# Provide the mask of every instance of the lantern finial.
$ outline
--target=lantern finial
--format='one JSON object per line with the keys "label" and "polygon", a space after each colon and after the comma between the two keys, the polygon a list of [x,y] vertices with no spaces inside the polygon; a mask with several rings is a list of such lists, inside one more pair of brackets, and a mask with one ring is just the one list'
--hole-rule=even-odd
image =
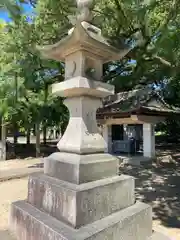
{"label": "lantern finial", "polygon": [[80,19],[81,23],[82,21],[91,22],[92,20],[92,9],[94,5],[94,0],[76,0],[77,4],[77,7],[79,12],[77,17],[79,21]]}

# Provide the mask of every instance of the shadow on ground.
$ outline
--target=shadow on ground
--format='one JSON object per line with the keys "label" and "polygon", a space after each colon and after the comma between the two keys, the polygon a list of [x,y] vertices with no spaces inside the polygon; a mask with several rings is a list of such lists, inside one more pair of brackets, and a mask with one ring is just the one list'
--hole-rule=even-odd
{"label": "shadow on ground", "polygon": [[136,167],[126,165],[120,168],[120,173],[127,174],[135,177],[136,185],[136,196],[137,200],[143,201],[149,204],[153,207],[153,216],[154,220],[159,219],[162,225],[173,228],[180,228],[180,161],[176,161],[173,163],[161,163],[160,166],[154,163],[149,165],[147,164],[142,166]]}
{"label": "shadow on ground", "polygon": [[[36,145],[34,144],[22,144],[18,143],[18,144],[8,145],[7,152],[7,158],[12,160],[13,159],[24,159],[30,157],[36,158]],[[47,142],[47,144],[41,144],[40,147],[40,156],[43,157],[49,156],[51,154],[58,151],[57,146],[57,142]]]}

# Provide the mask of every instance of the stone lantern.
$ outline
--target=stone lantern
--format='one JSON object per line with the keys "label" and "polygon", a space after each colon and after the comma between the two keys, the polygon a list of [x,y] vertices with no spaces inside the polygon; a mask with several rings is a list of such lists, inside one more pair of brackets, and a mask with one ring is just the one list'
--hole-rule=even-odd
{"label": "stone lantern", "polygon": [[58,143],[58,148],[61,152],[54,153],[44,160],[44,174],[34,174],[29,177],[28,194],[27,201],[21,201],[13,203],[11,208],[10,227],[15,234],[18,240],[116,240],[120,239],[125,240],[146,240],[152,236],[152,211],[150,206],[142,203],[135,203],[134,184],[134,178],[124,175],[118,176],[118,159],[106,152],[107,145],[99,131],[96,121],[96,111],[102,104],[102,99],[114,93],[114,87],[101,81],[103,74],[103,64],[107,62],[120,59],[126,55],[129,50],[126,48],[119,50],[109,44],[109,42],[103,37],[100,29],[91,24],[92,14],[91,15],[92,0],[78,0],[77,3],[79,11],[76,22],[73,28],[69,30],[68,36],[56,44],[44,47],[40,49],[43,56],[50,59],[65,62],[65,81],[52,85],[52,92],[55,95],[67,98],[64,102],[68,108],[70,113],[70,118],[69,123],[64,135]]}

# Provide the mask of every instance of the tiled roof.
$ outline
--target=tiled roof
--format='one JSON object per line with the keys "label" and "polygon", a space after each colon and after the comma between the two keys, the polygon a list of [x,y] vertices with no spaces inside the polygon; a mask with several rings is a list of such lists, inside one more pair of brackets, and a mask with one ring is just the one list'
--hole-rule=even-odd
{"label": "tiled roof", "polygon": [[157,91],[153,90],[150,88],[142,88],[144,89],[139,89],[126,92],[121,92],[105,99],[104,98],[103,104],[103,108],[99,109],[98,113],[118,113],[135,112],[141,110],[141,112],[145,111],[145,112],[149,111],[152,112],[167,113],[180,113],[180,109],[177,109],[172,107],[165,102],[163,98]]}

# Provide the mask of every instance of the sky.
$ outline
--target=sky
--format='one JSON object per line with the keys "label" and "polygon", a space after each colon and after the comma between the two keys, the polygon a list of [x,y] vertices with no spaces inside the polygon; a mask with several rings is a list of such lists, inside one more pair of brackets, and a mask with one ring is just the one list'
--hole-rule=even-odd
{"label": "sky", "polygon": [[[11,21],[11,19],[9,17],[7,12],[5,11],[0,11],[0,19],[2,19],[6,21],[7,22]],[[24,11],[27,12],[31,12],[32,10],[32,6],[31,6],[27,4],[22,4],[23,6]]]}

